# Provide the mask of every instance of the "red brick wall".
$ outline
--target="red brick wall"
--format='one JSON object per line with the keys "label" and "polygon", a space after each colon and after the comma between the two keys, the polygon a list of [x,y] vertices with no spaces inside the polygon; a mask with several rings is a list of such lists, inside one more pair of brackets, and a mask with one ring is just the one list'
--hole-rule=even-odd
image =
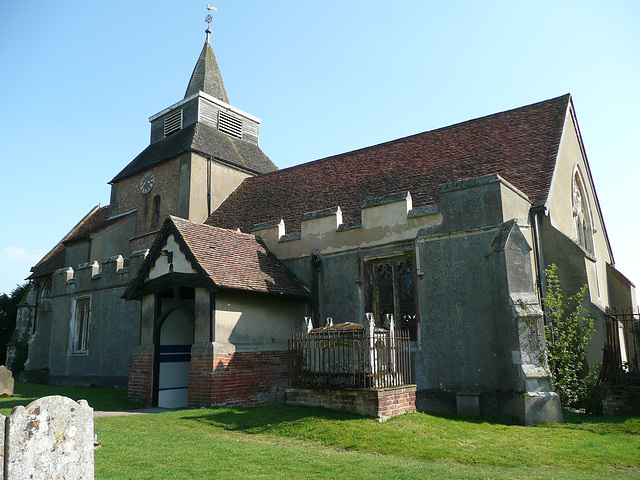
{"label": "red brick wall", "polygon": [[316,389],[291,387],[286,388],[286,405],[319,406],[336,410],[349,411],[384,420],[388,418],[415,410],[416,385],[407,385],[405,386],[374,390],[363,390]]}
{"label": "red brick wall", "polygon": [[[320,406],[333,409],[354,412],[384,420],[390,417],[415,410],[416,386],[412,385],[375,390],[332,390],[289,387],[293,374],[293,352],[287,350],[230,353],[214,355],[211,349],[192,350],[189,380],[189,406],[197,408],[215,406],[256,406],[282,402],[293,405]],[[148,405],[152,403],[153,345],[140,345],[133,354],[133,365],[129,378],[128,389],[129,397]]]}
{"label": "red brick wall", "polygon": [[292,376],[292,351],[278,351],[241,352],[213,355],[212,353],[192,354],[189,382],[189,406],[194,407],[225,406],[256,406],[285,401],[284,387],[290,384]]}
{"label": "red brick wall", "polygon": [[378,416],[381,420],[406,413],[411,411],[415,411],[416,389],[416,386],[409,387],[405,386],[400,388],[396,391],[391,392],[387,395],[380,395],[378,398]]}
{"label": "red brick wall", "polygon": [[153,346],[154,345],[140,345],[135,350],[133,356],[133,364],[129,375],[128,386],[128,398],[136,400],[146,405],[151,405],[152,399]]}

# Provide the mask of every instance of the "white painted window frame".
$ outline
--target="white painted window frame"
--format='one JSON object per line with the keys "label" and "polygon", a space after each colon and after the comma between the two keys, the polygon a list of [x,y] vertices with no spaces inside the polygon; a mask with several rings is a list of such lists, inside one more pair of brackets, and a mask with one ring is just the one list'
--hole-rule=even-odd
{"label": "white painted window frame", "polygon": [[[74,298],[72,304],[69,344],[69,355],[88,355],[89,351],[88,346],[89,328],[91,323],[92,309],[92,297],[90,296],[82,296]],[[78,318],[78,304],[88,300],[88,310],[84,321]],[[82,332],[82,337],[79,336]]]}

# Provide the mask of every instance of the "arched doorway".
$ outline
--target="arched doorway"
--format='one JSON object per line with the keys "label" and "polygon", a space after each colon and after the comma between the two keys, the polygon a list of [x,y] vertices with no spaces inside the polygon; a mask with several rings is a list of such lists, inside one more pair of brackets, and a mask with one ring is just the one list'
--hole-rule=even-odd
{"label": "arched doorway", "polygon": [[192,321],[184,311],[178,309],[171,312],[163,322],[160,331],[159,356],[158,393],[158,407],[165,408],[178,408],[188,406],[188,382],[191,365],[191,349],[194,337],[194,329]]}

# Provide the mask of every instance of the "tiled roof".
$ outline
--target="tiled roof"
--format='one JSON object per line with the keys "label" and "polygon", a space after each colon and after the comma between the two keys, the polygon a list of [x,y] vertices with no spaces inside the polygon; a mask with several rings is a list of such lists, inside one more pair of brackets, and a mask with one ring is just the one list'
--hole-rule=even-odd
{"label": "tiled roof", "polygon": [[64,267],[65,259],[65,253],[66,249],[62,243],[58,243],[55,247],[40,260],[35,266],[31,267],[31,273],[26,280],[30,280],[48,276],[52,274],[57,270]]}
{"label": "tiled roof", "polygon": [[196,123],[188,126],[170,136],[151,144],[109,182],[115,183],[123,179],[134,175],[170,159],[191,151],[199,152],[255,173],[265,173],[277,170],[277,168],[258,146],[245,141],[228,136],[211,127],[201,123]]}
{"label": "tiled roof", "polygon": [[621,284],[625,286],[629,289],[633,286],[635,289],[635,284],[632,282],[623,274],[612,265],[608,263],[606,264],[608,269],[611,273]]}
{"label": "tiled roof", "polygon": [[362,201],[410,190],[414,208],[437,204],[440,185],[496,173],[528,195],[534,206],[543,205],[548,195],[567,111],[572,99],[567,95],[527,106],[316,161],[245,180],[211,216],[205,223],[249,232],[255,224],[284,219],[287,233],[299,232],[302,215],[307,212],[341,206],[344,222],[359,220]]}
{"label": "tiled roof", "polygon": [[92,234],[96,233],[115,221],[117,219],[109,219],[110,211],[109,205],[98,209],[90,215],[86,217],[77,229],[73,230],[63,239],[63,243],[66,244],[71,242],[90,238]]}
{"label": "tiled roof", "polygon": [[[297,297],[307,297],[309,292],[288,268],[253,235],[191,222],[171,215],[163,228],[163,232],[173,227],[204,274],[220,289],[230,289]],[[139,280],[140,274],[145,271],[148,263],[155,261],[152,255],[159,245],[155,244],[151,250],[152,254],[148,256],[125,294],[126,297]],[[163,242],[164,234],[161,232],[156,243]]]}
{"label": "tiled roof", "polygon": [[58,269],[65,267],[65,257],[66,245],[75,241],[79,241],[87,239],[100,232],[111,225],[122,220],[125,217],[133,213],[133,212],[109,218],[110,210],[109,206],[102,207],[96,206],[77,224],[71,230],[60,242],[31,269],[32,274],[26,279],[34,279],[50,275]]}
{"label": "tiled roof", "polygon": [[109,206],[101,207],[98,205],[90,210],[71,230],[64,238],[33,267],[31,269],[31,274],[27,279],[34,279],[50,275],[58,269],[65,267],[65,242],[76,240],[87,236],[88,232],[91,232],[107,218],[109,213]]}

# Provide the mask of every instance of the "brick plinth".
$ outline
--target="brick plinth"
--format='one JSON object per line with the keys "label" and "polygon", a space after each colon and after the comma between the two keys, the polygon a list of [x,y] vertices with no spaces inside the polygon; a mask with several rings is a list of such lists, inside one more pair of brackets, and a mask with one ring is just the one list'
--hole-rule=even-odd
{"label": "brick plinth", "polygon": [[189,378],[189,406],[198,408],[213,406],[256,406],[279,402],[283,402],[285,398],[284,387],[290,384],[292,373],[292,351],[273,351],[241,352],[214,355],[211,347],[206,344],[196,345],[192,347],[191,370]]}
{"label": "brick plinth", "polygon": [[154,345],[140,345],[134,350],[132,368],[129,375],[128,386],[128,396],[129,398],[140,402],[145,405],[151,405],[152,401],[152,383],[153,361]]}
{"label": "brick plinth", "polygon": [[285,388],[286,394],[286,404],[290,405],[313,406],[319,406],[336,410],[349,411],[376,418],[382,421],[394,416],[410,412],[415,410],[416,385],[406,385],[404,386],[373,390],[369,389],[356,389],[350,390],[289,387]]}

